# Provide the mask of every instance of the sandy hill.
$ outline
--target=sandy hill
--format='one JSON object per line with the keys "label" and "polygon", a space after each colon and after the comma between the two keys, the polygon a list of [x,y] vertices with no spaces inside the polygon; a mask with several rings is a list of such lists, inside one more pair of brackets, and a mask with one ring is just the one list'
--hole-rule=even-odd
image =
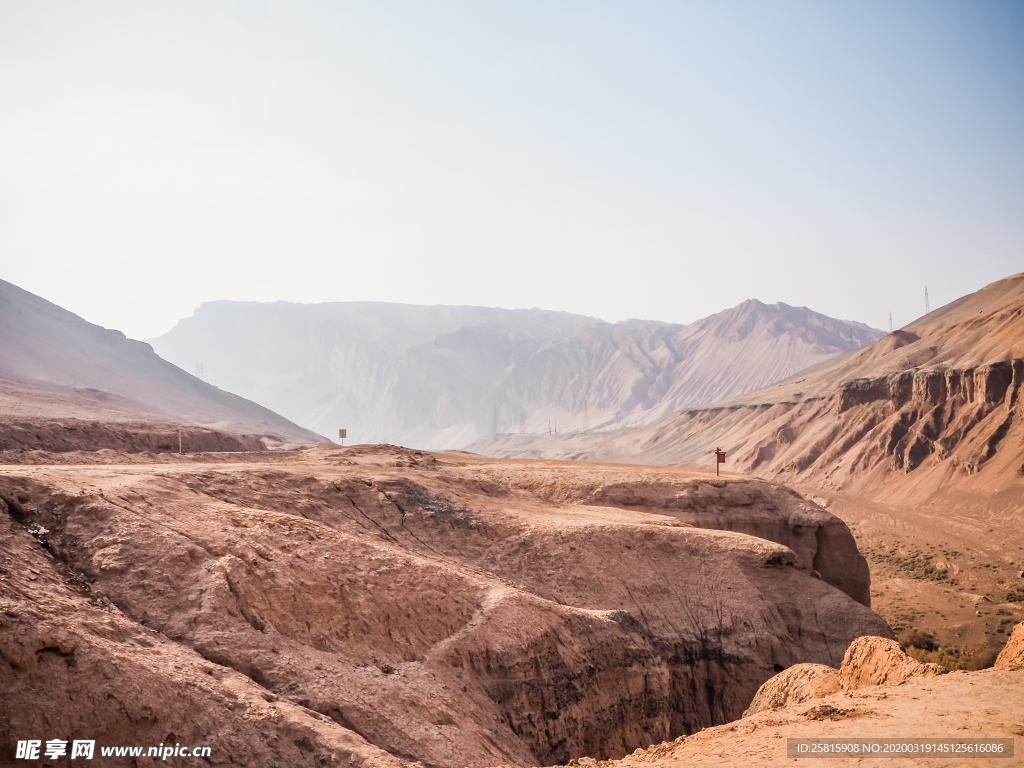
{"label": "sandy hill", "polygon": [[234,461],[72,466],[0,466],[0,740],[10,749],[18,737],[87,735],[100,745],[174,743],[211,745],[210,765],[392,767],[416,760],[427,766],[545,765],[585,756],[609,758],[741,717],[761,685],[777,672],[801,663],[839,666],[851,641],[865,635],[892,637],[888,626],[867,607],[867,567],[843,521],[790,490],[757,479],[719,480],[707,471],[493,460],[459,452],[433,454],[384,446],[243,455]]}
{"label": "sandy hill", "polygon": [[8,282],[0,281],[0,448],[11,448],[164,450],[177,445],[177,430],[183,427],[191,438],[191,450],[256,448],[265,443],[306,445],[323,442],[323,438],[248,400],[205,383],[156,355],[148,344],[128,339],[119,331],[102,328]]}
{"label": "sandy hill", "polygon": [[387,442],[424,448],[458,448],[491,433],[530,431],[597,429],[657,418],[673,410],[750,391],[820,361],[873,341],[881,333],[857,323],[835,320],[803,308],[752,301],[687,326],[645,321],[608,324],[594,318],[539,310],[507,310],[476,307],[422,306],[363,302],[304,305],[281,302],[267,304],[224,301],[205,304],[166,335],[150,341],[161,355],[187,369],[202,361],[209,378],[225,388],[246,395],[325,435],[345,426],[353,440],[364,443]]}

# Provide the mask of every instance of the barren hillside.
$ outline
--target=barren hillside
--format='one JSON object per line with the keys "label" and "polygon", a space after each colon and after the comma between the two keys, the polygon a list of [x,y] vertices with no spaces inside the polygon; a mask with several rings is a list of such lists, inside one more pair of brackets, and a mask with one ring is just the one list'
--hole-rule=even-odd
{"label": "barren hillside", "polygon": [[9,283],[0,282],[0,450],[81,448],[86,449],[171,450],[170,435],[174,432],[173,447],[177,450],[177,431],[180,427],[192,436],[191,450],[255,448],[270,444],[316,444],[325,440],[251,401],[209,385],[157,356],[148,344],[126,338],[118,331],[102,328]]}

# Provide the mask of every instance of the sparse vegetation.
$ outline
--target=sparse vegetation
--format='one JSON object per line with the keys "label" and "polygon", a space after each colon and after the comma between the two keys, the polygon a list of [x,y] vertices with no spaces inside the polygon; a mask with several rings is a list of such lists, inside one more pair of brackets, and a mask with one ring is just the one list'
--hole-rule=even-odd
{"label": "sparse vegetation", "polygon": [[914,628],[910,628],[898,633],[898,642],[906,654],[923,663],[935,663],[954,671],[959,670],[973,671],[987,668],[993,665],[1000,651],[999,647],[987,647],[971,655],[955,647],[947,648],[941,647],[934,633]]}
{"label": "sparse vegetation", "polygon": [[1005,618],[1000,621],[996,631],[999,633],[1004,633],[1008,634],[1012,632],[1013,628],[1019,623],[1016,619],[1010,618]]}
{"label": "sparse vegetation", "polygon": [[939,568],[933,563],[934,555],[924,553],[918,548],[910,550],[905,554],[901,554],[898,544],[887,546],[868,547],[861,551],[870,564],[883,568],[888,567],[895,576],[900,576],[922,580],[941,581],[949,581],[949,571],[946,567]]}

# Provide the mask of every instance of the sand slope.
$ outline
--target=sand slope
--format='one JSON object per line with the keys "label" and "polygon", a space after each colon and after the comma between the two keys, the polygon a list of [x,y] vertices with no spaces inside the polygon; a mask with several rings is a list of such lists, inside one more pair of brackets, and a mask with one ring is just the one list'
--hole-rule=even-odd
{"label": "sand slope", "polygon": [[[9,425],[15,422],[58,424],[70,418],[85,423],[121,423],[120,432],[128,433],[127,423],[139,424],[156,420],[162,430],[169,423],[190,425],[224,433],[247,435],[256,442],[267,435],[276,443],[315,444],[323,438],[244,398],[216,388],[157,356],[147,343],[127,339],[120,332],[96,326],[47,301],[4,281],[0,281],[0,378],[0,401],[5,429],[0,437],[7,447],[55,447],[47,443],[32,445],[27,436],[13,433]],[[117,447],[101,440],[81,443],[78,447],[108,448]]]}

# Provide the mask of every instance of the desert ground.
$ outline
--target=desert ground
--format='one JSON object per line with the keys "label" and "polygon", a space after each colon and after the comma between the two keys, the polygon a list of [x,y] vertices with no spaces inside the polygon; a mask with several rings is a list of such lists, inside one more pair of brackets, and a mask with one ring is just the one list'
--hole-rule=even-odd
{"label": "desert ground", "polygon": [[923,665],[901,655],[888,625],[866,606],[879,598],[850,530],[840,519],[791,489],[758,479],[677,468],[491,459],[461,452],[431,453],[386,446],[227,454],[24,453],[25,463],[0,466],[0,497],[6,510],[0,567],[0,739],[9,742],[30,733],[87,734],[105,744],[178,742],[214,745],[213,765],[550,765],[574,761],[704,765],[741,754],[750,766],[776,760],[786,735],[901,735],[913,721],[930,734],[970,709],[969,733],[1000,736],[1020,727],[1024,672],[1001,669],[906,681],[897,690],[851,689],[821,702],[805,700],[743,718],[759,688],[806,664],[838,668],[857,637],[890,643],[902,659],[873,666]]}
{"label": "desert ground", "polygon": [[4,740],[43,729],[91,733],[111,741],[221,738],[236,744],[268,717],[277,736],[247,745],[254,765],[346,752],[351,762],[396,758],[433,765],[549,764],[587,756],[605,759],[739,718],[762,682],[798,662],[838,665],[851,641],[861,635],[892,637],[888,626],[869,609],[868,569],[844,523],[794,492],[754,478],[719,479],[704,471],[488,459],[458,452],[437,454],[387,447],[313,448],[304,452],[146,457],[103,452],[90,463],[7,464],[0,468],[0,495],[6,508],[0,591],[4,602],[1,635]]}

